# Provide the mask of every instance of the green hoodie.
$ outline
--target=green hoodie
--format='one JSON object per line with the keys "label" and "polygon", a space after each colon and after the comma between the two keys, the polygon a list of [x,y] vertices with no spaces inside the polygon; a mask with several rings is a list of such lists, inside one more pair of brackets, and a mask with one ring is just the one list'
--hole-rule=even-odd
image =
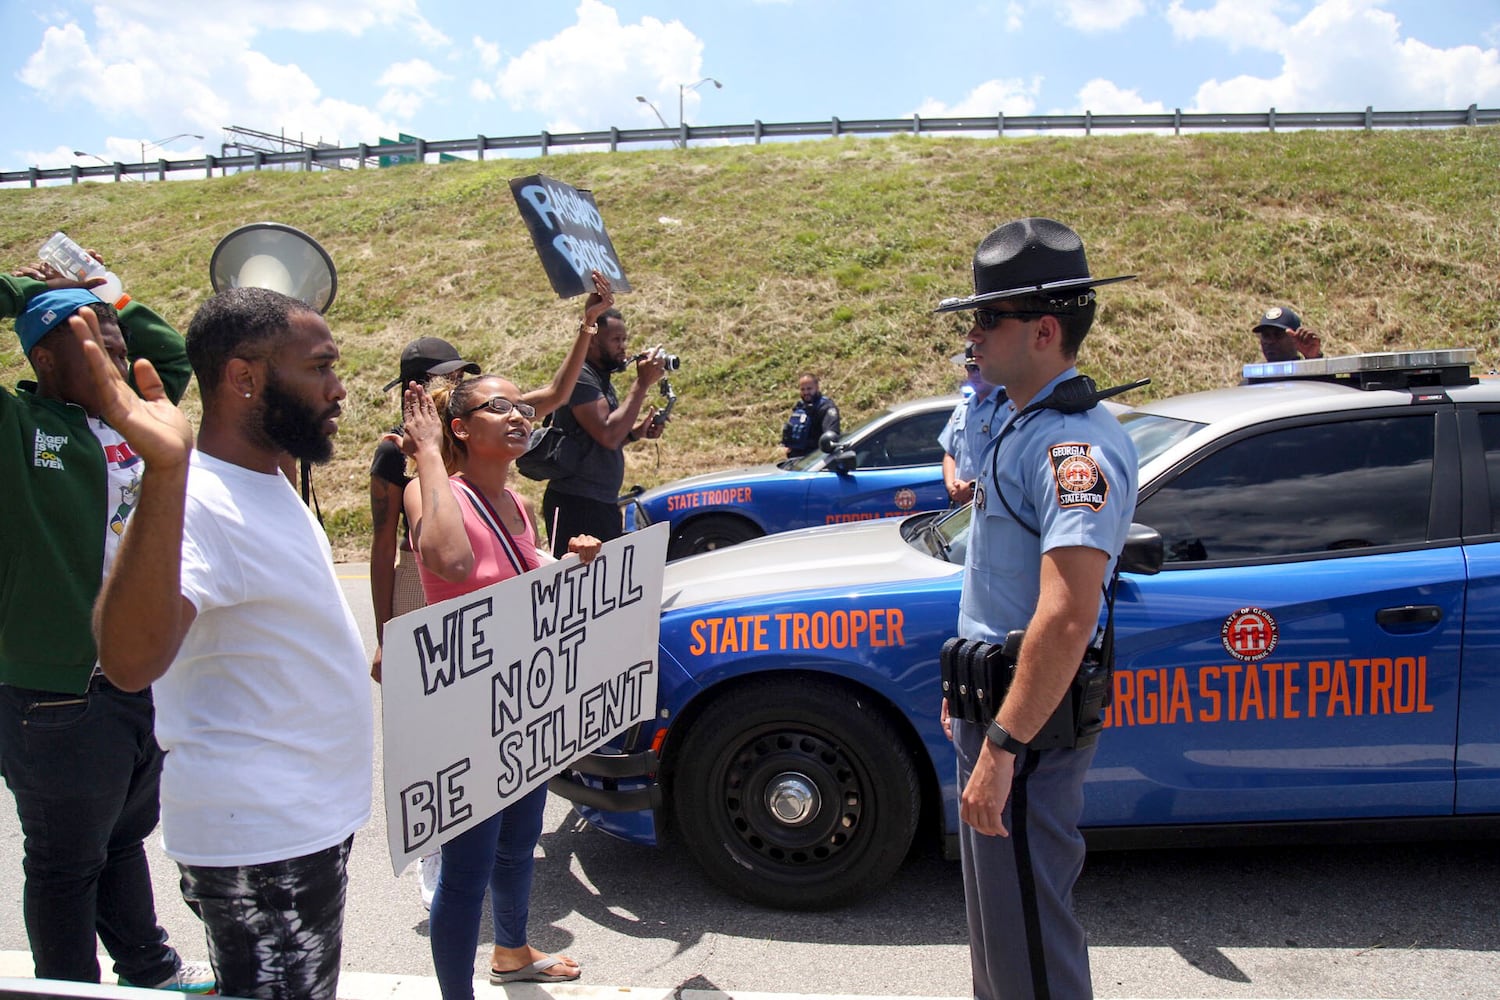
{"label": "green hoodie", "polygon": [[[91,633],[92,606],[101,586],[108,501],[105,456],[82,407],[37,396],[35,383],[22,382],[14,393],[0,389],[0,594],[0,683],[51,691],[75,693],[85,691],[98,654]],[[131,300],[119,314],[130,360],[146,358],[154,364],[169,397],[177,403],[185,390],[191,373],[182,336],[155,312]],[[26,278],[0,275],[0,318],[18,317],[31,297],[46,290],[46,284]]]}

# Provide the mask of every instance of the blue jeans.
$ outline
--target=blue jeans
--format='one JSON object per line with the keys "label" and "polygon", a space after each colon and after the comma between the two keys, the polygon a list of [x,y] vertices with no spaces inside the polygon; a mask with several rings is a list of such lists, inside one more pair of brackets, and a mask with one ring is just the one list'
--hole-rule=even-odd
{"label": "blue jeans", "polygon": [[341,963],[342,928],[347,886],[347,863],[353,836],[340,844],[302,857],[256,865],[215,867],[179,864],[183,899],[204,923],[210,956],[220,995],[263,1000],[334,1000]]}
{"label": "blue jeans", "polygon": [[156,919],[151,879],[142,841],[157,824],[162,753],[154,738],[154,709],[149,690],[133,694],[120,691],[97,676],[83,694],[67,694],[0,685],[0,771],[15,797],[24,843],[23,913],[35,966],[39,978],[99,983],[96,936],[114,960],[115,974],[133,984],[151,985],[172,976],[180,961]]}
{"label": "blue jeans", "polygon": [[474,962],[485,887],[490,888],[495,945],[514,949],[525,945],[534,863],[534,852],[541,830],[547,792],[545,783],[483,822],[442,845],[442,868],[430,915],[430,939],[436,975],[444,1000],[466,1000],[473,997]]}

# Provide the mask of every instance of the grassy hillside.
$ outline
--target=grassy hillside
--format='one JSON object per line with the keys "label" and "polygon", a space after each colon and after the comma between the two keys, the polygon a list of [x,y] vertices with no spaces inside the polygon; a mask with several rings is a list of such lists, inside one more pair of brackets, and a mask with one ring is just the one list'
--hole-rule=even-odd
{"label": "grassy hillside", "polygon": [[[1028,213],[1066,220],[1084,236],[1094,274],[1138,273],[1140,280],[1108,287],[1081,365],[1102,382],[1150,375],[1154,384],[1135,399],[1227,383],[1258,354],[1249,326],[1268,303],[1291,303],[1333,354],[1412,347],[1475,346],[1486,368],[1500,361],[1500,181],[1500,129],[1435,132],[1317,133],[972,140],[904,137],[501,160],[340,173],[260,173],[198,181],[0,190],[0,268],[23,263],[56,228],[103,252],[131,293],[183,327],[209,293],[207,262],[220,237],[247,221],[276,220],[308,231],[328,249],[339,268],[339,291],[328,318],[345,355],[341,371],[349,393],[336,461],[314,478],[337,552],[358,557],[364,545],[368,457],[378,435],[399,413],[395,393],[383,394],[402,344],[422,334],[446,337],[490,370],[534,387],[559,363],[582,305],[553,296],[514,205],[507,179],[537,171],[594,191],[635,292],[620,297],[636,345],[663,343],[682,358],[675,421],[659,445],[633,445],[626,484],[651,485],[697,471],[770,460],[800,371],[815,370],[852,425],[892,400],[953,390],[959,372],[946,360],[961,347],[963,330],[953,319],[930,314],[939,297],[968,290],[972,248],[997,223]],[[28,372],[15,339],[0,337],[0,375],[8,385]]]}

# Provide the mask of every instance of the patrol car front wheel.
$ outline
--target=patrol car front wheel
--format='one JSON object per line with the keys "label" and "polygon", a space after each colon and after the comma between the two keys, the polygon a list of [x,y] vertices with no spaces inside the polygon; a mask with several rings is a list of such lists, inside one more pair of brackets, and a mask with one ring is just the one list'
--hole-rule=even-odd
{"label": "patrol car front wheel", "polygon": [[729,891],[755,904],[788,909],[813,909],[835,905],[885,882],[899,867],[912,843],[919,811],[918,773],[898,731],[870,699],[838,683],[814,679],[752,683],[722,696],[695,721],[680,750],[676,779],[670,793],[678,828],[691,853],[714,881]]}
{"label": "patrol car front wheel", "polygon": [[668,558],[674,559],[727,547],[761,536],[762,532],[753,524],[739,517],[720,515],[711,515],[695,519],[675,533],[669,544]]}

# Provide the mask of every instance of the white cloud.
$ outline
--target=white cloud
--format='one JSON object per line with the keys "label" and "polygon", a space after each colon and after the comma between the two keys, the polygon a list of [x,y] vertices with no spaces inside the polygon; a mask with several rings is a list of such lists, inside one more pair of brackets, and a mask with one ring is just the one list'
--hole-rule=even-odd
{"label": "white cloud", "polygon": [[491,84],[484,80],[476,79],[471,81],[468,87],[468,96],[475,101],[487,102],[495,100],[496,94]]}
{"label": "white cloud", "polygon": [[1078,104],[1074,113],[1089,111],[1096,114],[1160,114],[1167,110],[1160,101],[1148,101],[1142,98],[1137,90],[1123,90],[1110,81],[1096,78],[1087,82],[1077,93]]}
{"label": "white cloud", "polygon": [[1285,0],[1219,0],[1207,9],[1187,10],[1182,0],[1173,0],[1164,15],[1175,37],[1181,41],[1210,40],[1225,43],[1232,51],[1244,48],[1275,50],[1286,28],[1282,13],[1295,13],[1296,7]]}
{"label": "white cloud", "polygon": [[219,5],[206,5],[185,0],[111,0],[108,7],[110,12],[123,20],[185,24],[217,23],[236,35],[252,35],[267,26],[304,33],[337,33],[358,36],[376,28],[398,27],[425,45],[435,47],[450,44],[446,36],[421,16],[419,0],[240,0]]}
{"label": "white cloud", "polygon": [[1090,32],[1112,31],[1120,28],[1130,21],[1145,13],[1144,0],[1063,0],[1059,5],[1059,14],[1064,23],[1081,31]]}
{"label": "white cloud", "polygon": [[1273,107],[1289,111],[1339,110],[1369,106],[1385,110],[1464,107],[1472,103],[1491,106],[1500,100],[1500,50],[1469,45],[1439,49],[1403,35],[1399,19],[1376,0],[1327,0],[1310,10],[1301,20],[1273,32],[1271,51],[1281,57],[1280,72],[1270,76],[1241,75],[1224,81],[1210,80],[1198,87],[1193,111],[1258,111]]}
{"label": "white cloud", "polygon": [[400,120],[410,121],[427,101],[434,95],[441,84],[452,78],[446,74],[442,73],[425,60],[416,59],[390,65],[376,82],[386,89],[377,103],[379,110]]}
{"label": "white cloud", "polygon": [[1021,31],[1024,25],[1023,19],[1024,5],[1018,0],[1012,0],[1006,5],[1005,16],[1005,30],[1010,33],[1017,33]]}
{"label": "white cloud", "polygon": [[[380,27],[398,27],[413,37],[438,44],[446,40],[419,15],[413,0],[342,0],[315,2],[284,0],[243,0],[218,7],[178,0],[117,0],[94,8],[95,26],[91,33],[71,21],[47,28],[40,44],[17,75],[21,82],[44,95],[42,99],[60,110],[86,104],[113,119],[129,122],[147,133],[195,132],[209,135],[208,149],[219,141],[214,133],[225,125],[239,125],[311,141],[353,143],[372,139],[392,124],[387,114],[408,111],[431,93],[431,78],[412,68],[388,81],[391,88],[379,110],[324,95],[312,76],[294,63],[278,62],[254,47],[258,33],[266,24],[302,32],[336,32],[355,35]],[[138,140],[111,140],[108,155],[135,162],[139,156]]]}
{"label": "white cloud", "polygon": [[[561,132],[596,127],[599,121],[641,120],[646,125],[658,124],[647,106],[634,102],[634,95],[644,95],[666,114],[677,108],[680,84],[702,78],[702,42],[679,21],[664,22],[648,16],[633,24],[622,24],[616,11],[597,0],[581,0],[576,10],[576,21],[553,37],[534,44],[506,64],[496,79],[496,89],[513,108],[538,110],[548,118],[547,129]],[[689,89],[681,94],[685,118],[693,122],[702,99],[700,92]]]}
{"label": "white cloud", "polygon": [[1029,115],[1035,112],[1037,96],[1041,88],[1042,78],[1036,77],[1029,81],[1018,79],[995,79],[984,82],[954,104],[946,104],[929,97],[914,112],[923,117],[970,117],[993,116],[999,113],[1010,115]]}
{"label": "white cloud", "polygon": [[472,40],[472,45],[479,57],[481,67],[486,70],[493,70],[500,64],[501,56],[500,45],[475,35]]}

